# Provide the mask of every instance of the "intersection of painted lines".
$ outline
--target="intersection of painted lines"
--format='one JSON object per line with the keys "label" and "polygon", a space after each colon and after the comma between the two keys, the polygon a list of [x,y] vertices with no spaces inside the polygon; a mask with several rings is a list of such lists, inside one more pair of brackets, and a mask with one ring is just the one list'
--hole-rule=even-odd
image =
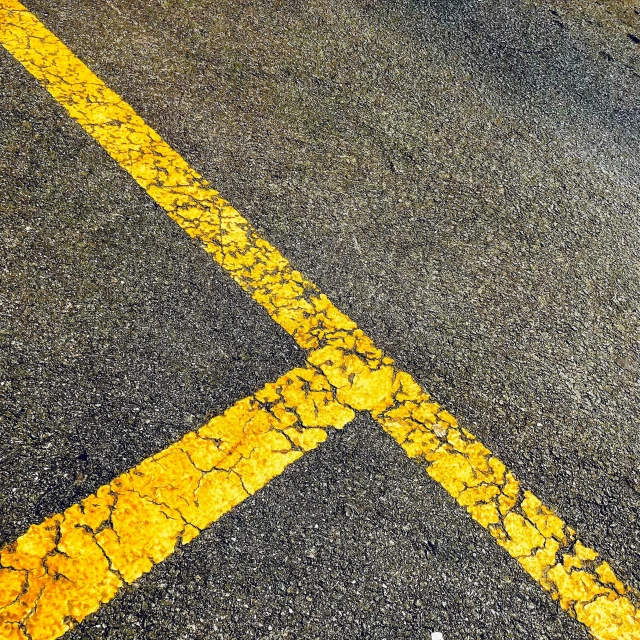
{"label": "intersection of painted lines", "polygon": [[[0,0],[0,41],[125,171],[192,237],[307,351],[308,368],[291,372],[160,454],[152,457],[64,513],[30,528],[26,534],[0,552],[0,638],[55,638],[114,596],[119,586],[138,577],[277,474],[326,437],[325,427],[342,427],[358,411],[366,411],[464,507],[544,590],[600,640],[640,640],[640,612],[609,564],[578,540],[574,531],[521,484],[499,459],[429,398],[408,373],[398,370],[361,330],[272,246],[113,91],[88,69],[73,53],[18,1]],[[138,540],[125,532],[148,529]],[[164,518],[169,524],[158,530],[154,525]]]}

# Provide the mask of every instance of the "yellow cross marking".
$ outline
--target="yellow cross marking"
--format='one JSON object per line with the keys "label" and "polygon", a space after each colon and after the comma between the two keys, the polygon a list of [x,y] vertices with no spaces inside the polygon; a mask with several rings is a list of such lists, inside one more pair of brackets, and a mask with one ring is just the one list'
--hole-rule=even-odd
{"label": "yellow cross marking", "polygon": [[[427,473],[444,487],[544,589],[599,640],[640,640],[640,614],[608,563],[578,541],[574,531],[519,482],[506,466],[425,393],[408,373],[399,370],[360,329],[271,245],[113,91],[107,87],[57,38],[17,0],[0,0],[0,41],[74,118],[190,236],[199,240],[205,249],[307,352],[308,368],[293,371],[163,452],[147,460],[79,504],[37,526],[0,552],[0,639],[54,639],[112,597],[121,584],[137,578],[224,513],[283,470],[291,462],[324,439],[326,426],[342,427],[357,410],[368,411],[410,456],[425,464]],[[224,425],[224,436],[213,435],[216,421]]]}

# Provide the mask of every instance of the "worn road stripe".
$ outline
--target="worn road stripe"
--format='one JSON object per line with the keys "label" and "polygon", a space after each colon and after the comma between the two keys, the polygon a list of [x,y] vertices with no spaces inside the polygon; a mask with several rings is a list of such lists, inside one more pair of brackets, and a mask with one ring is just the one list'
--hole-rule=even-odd
{"label": "worn road stripe", "polygon": [[336,401],[354,410],[368,411],[405,450],[408,455],[423,461],[430,476],[440,483],[553,598],[600,640],[640,640],[640,614],[635,594],[628,592],[605,561],[599,560],[596,552],[578,542],[574,531],[522,486],[506,466],[425,394],[409,374],[398,370],[362,331],[273,247],[151,128],[16,0],[0,0],[0,41],[36,77],[66,110],[147,192],[189,235],[201,241],[206,251],[308,352],[308,361],[322,371],[334,389]]}
{"label": "worn road stripe", "polygon": [[16,640],[51,640],[60,636],[112,598],[123,584],[132,582],[173,553],[177,546],[187,543],[222,515],[266,484],[294,461],[326,439],[328,427],[341,428],[354,417],[354,412],[336,401],[334,391],[322,374],[312,368],[293,370],[252,396],[238,402],[224,413],[161,452],[149,458],[81,502],[29,529],[26,533],[0,552],[0,638]]}

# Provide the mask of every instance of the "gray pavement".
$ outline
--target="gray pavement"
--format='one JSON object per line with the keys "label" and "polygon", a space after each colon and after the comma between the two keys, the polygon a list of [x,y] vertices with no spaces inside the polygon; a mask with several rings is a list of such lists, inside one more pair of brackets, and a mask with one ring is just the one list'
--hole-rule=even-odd
{"label": "gray pavement", "polygon": [[[612,564],[626,583],[640,589],[640,438],[636,424],[640,386],[640,221],[640,92],[633,24],[617,30],[578,11],[564,15],[551,5],[514,2],[151,2],[135,6],[120,0],[104,3],[35,1],[27,6],[196,167],[293,262],[508,465]],[[303,353],[66,115],[10,56],[0,51],[2,260],[0,288],[1,347],[0,544],[10,541],[47,515],[60,511],[221,410],[303,361]],[[74,630],[69,638],[429,638],[432,630],[452,638],[587,638],[585,630],[562,612],[472,520],[373,423],[362,416]]]}

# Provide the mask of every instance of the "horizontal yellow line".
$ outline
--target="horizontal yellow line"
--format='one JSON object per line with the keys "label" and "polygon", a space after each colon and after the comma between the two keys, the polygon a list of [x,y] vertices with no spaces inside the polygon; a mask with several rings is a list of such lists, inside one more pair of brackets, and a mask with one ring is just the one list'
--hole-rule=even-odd
{"label": "horizontal yellow line", "polygon": [[640,640],[640,616],[610,566],[577,540],[574,531],[532,494],[524,489],[505,465],[425,394],[409,374],[398,370],[361,330],[307,280],[232,207],[115,93],[106,87],[72,52],[16,0],[0,0],[0,41],[38,79],[67,111],[147,192],[191,236],[200,240],[208,253],[308,352],[308,359],[330,381],[336,401],[352,410],[368,411],[410,456],[424,461],[428,474],[442,485],[551,596],[600,640]]}
{"label": "horizontal yellow line", "polygon": [[327,427],[341,428],[354,417],[354,412],[336,401],[333,390],[322,374],[312,368],[293,370],[252,396],[240,401],[225,412],[163,451],[149,458],[81,502],[29,529],[26,533],[0,552],[0,637],[4,640],[50,640],[61,635],[113,597],[123,584],[132,582],[173,553],[177,546],[191,541],[205,528],[283,471],[290,464],[325,440]]}

